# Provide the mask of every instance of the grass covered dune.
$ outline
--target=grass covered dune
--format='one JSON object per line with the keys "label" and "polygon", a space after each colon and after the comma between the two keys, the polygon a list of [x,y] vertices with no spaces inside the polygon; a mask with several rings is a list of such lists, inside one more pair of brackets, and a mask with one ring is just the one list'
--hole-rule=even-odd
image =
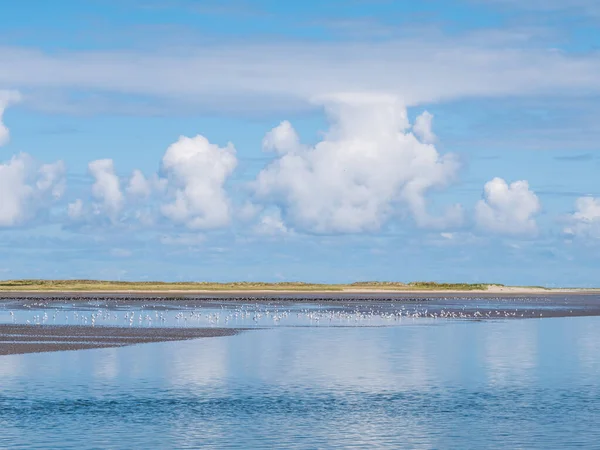
{"label": "grass covered dune", "polygon": [[[224,283],[202,282],[157,282],[153,281],[141,282],[86,280],[33,280],[12,280],[0,281],[0,292],[26,292],[30,291],[49,292],[195,292],[255,292],[266,291],[295,292],[366,292],[389,291],[405,292],[420,291],[506,291],[516,289],[498,284],[484,284],[421,282],[359,282],[347,284],[317,284],[298,282],[281,282],[277,283],[255,282],[240,282]],[[541,290],[547,290],[543,288],[530,287],[518,289]]]}

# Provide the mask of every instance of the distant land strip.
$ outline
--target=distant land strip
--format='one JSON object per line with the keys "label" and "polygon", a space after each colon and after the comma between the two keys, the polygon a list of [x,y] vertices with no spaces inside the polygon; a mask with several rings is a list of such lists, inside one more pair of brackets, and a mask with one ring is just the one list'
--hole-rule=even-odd
{"label": "distant land strip", "polygon": [[479,283],[397,282],[370,281],[345,284],[324,284],[297,282],[232,282],[226,283],[200,282],[118,281],[90,280],[57,280],[25,279],[0,281],[0,292],[72,292],[127,293],[133,292],[144,293],[202,293],[219,292],[224,293],[269,292],[294,293],[296,292],[331,293],[424,292],[466,292],[509,293],[536,293],[597,291],[594,289],[553,289],[536,286],[505,286],[501,284]]}

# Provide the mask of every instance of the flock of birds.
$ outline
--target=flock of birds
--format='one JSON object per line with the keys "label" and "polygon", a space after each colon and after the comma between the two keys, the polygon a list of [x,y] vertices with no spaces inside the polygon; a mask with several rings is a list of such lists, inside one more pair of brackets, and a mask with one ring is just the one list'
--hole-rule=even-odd
{"label": "flock of birds", "polygon": [[451,308],[433,307],[429,305],[390,304],[378,307],[365,305],[337,307],[326,306],[300,307],[255,303],[257,304],[221,305],[219,309],[211,305],[190,307],[182,305],[178,307],[171,307],[164,305],[149,305],[123,310],[108,306],[85,310],[81,305],[74,304],[68,308],[51,308],[49,304],[24,304],[17,313],[10,311],[10,318],[12,323],[44,325],[50,324],[96,326],[124,326],[135,327],[163,326],[176,327],[180,326],[201,327],[207,326],[234,327],[260,326],[267,327],[280,325],[295,326],[383,326],[405,321],[445,319],[486,319],[542,317],[544,313],[538,309],[505,309],[475,308],[471,305],[455,306]]}

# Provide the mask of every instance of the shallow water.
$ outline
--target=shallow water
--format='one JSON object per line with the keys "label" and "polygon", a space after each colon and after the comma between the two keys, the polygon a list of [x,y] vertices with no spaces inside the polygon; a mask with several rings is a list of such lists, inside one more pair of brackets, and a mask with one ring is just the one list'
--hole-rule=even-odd
{"label": "shallow water", "polygon": [[376,298],[368,300],[339,295],[322,298],[317,302],[308,298],[295,298],[291,296],[267,298],[248,298],[234,301],[225,299],[188,298],[178,300],[158,299],[118,300],[108,297],[99,297],[92,299],[49,300],[39,299],[0,299],[0,324],[76,325],[95,326],[156,327],[238,327],[319,326],[394,326],[419,322],[434,322],[438,319],[473,319],[480,320],[504,318],[529,318],[588,315],[600,315],[600,298],[596,295],[581,295],[517,297],[478,297],[474,295],[459,297],[408,298],[401,295],[386,299]]}
{"label": "shallow water", "polygon": [[600,439],[600,316],[526,319],[401,321],[402,326],[370,327],[276,326],[244,332],[235,336],[104,349],[0,357],[0,448],[292,448],[572,448],[579,447],[594,448]]}

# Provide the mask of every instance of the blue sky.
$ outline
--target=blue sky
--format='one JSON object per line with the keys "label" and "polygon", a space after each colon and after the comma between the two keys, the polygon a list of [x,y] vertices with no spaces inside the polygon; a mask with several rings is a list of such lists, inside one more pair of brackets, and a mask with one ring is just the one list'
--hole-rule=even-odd
{"label": "blue sky", "polygon": [[330,1],[326,2],[109,0],[59,1],[23,0],[4,7],[0,20],[0,252],[0,278],[90,278],[144,280],[237,280],[345,282],[363,280],[438,280],[557,286],[598,286],[600,227],[599,137],[600,87],[600,4],[591,0]]}

